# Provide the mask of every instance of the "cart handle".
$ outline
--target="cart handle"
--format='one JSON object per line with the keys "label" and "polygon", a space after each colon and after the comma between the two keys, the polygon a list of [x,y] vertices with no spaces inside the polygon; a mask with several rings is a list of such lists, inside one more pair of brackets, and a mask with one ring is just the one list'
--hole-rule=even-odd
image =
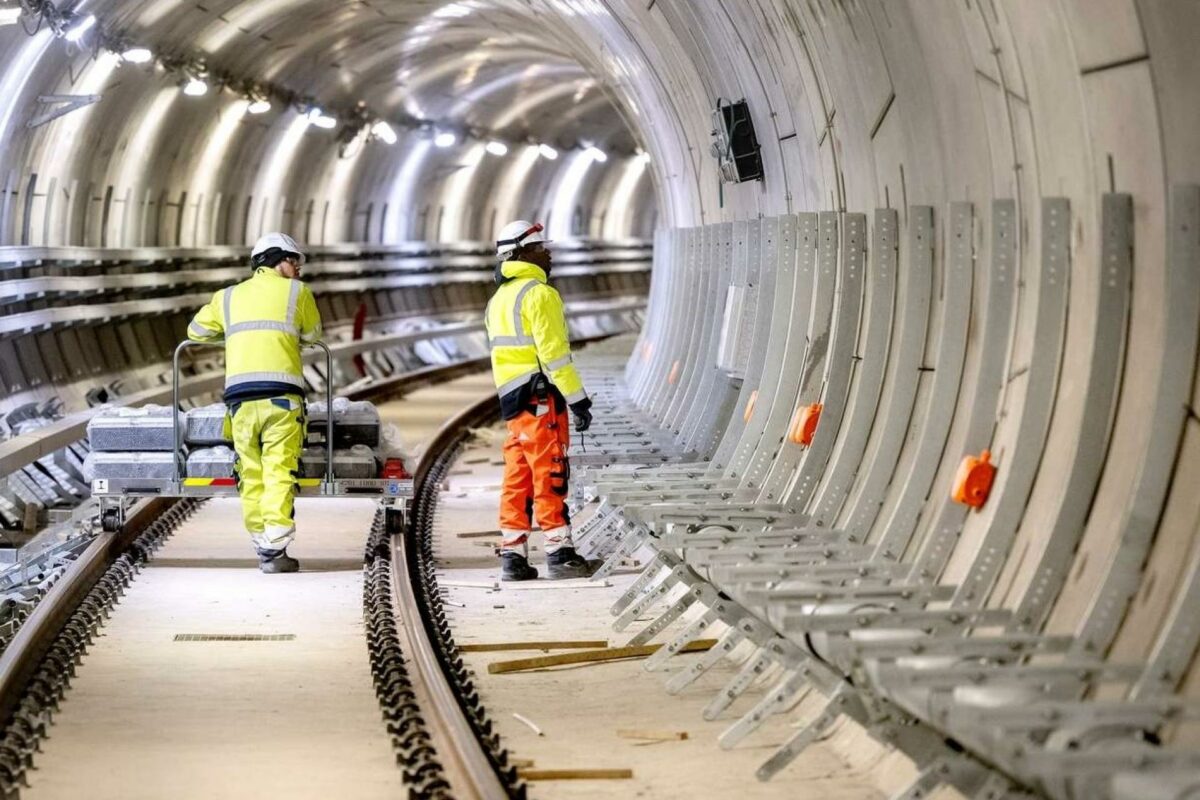
{"label": "cart handle", "polygon": [[[201,342],[190,340],[184,340],[175,348],[173,356],[172,389],[173,455],[174,467],[174,479],[177,484],[182,481],[180,427],[179,422],[180,396],[180,357],[183,351],[190,347],[225,347],[225,342]],[[332,383],[333,377],[332,354],[328,345],[320,341],[302,345],[302,347],[318,347],[324,351],[326,364],[325,389],[327,410],[326,429],[327,458],[325,482],[328,486],[332,486],[334,479],[333,390]],[[303,404],[305,398],[301,395]]]}

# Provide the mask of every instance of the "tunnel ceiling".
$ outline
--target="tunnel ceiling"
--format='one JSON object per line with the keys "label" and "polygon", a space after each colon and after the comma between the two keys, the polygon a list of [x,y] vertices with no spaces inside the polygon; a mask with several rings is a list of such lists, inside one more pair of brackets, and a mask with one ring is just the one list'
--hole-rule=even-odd
{"label": "tunnel ceiling", "polygon": [[222,0],[202,3],[171,0],[114,3],[109,23],[132,41],[150,42],[160,53],[202,56],[210,67],[236,76],[278,84],[331,108],[350,108],[361,102],[384,118],[434,122],[489,131],[507,139],[547,141],[570,147],[580,142],[599,144],[620,152],[631,152],[636,144],[601,85],[552,34],[549,26],[525,9],[472,0],[446,3],[378,1],[333,4],[324,0]]}

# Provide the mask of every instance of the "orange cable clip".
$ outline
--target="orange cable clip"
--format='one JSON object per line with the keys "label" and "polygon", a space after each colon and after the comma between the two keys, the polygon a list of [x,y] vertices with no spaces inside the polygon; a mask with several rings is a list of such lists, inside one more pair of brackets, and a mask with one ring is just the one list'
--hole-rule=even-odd
{"label": "orange cable clip", "polygon": [[751,393],[746,406],[743,417],[745,422],[749,422],[749,421],[753,414],[758,396],[758,390],[754,389]]}
{"label": "orange cable clip", "polygon": [[822,403],[813,403],[797,410],[790,428],[788,437],[791,442],[807,447],[811,445],[813,440],[823,407]]}
{"label": "orange cable clip", "polygon": [[990,463],[990,451],[986,449],[977,457],[968,455],[963,458],[956,475],[952,496],[953,500],[976,509],[981,508],[987,501],[996,473],[996,467]]}

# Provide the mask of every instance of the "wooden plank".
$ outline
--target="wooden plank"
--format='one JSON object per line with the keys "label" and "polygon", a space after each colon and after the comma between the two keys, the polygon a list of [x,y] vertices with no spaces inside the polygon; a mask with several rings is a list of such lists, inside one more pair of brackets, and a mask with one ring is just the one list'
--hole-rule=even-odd
{"label": "wooden plank", "polygon": [[643,729],[617,729],[616,734],[619,738],[664,741],[682,741],[688,739],[688,733],[684,731],[649,730]]}
{"label": "wooden plank", "polygon": [[[499,674],[537,669],[570,664],[593,663],[632,658],[645,658],[656,652],[662,644],[608,648],[571,653],[567,653],[488,663],[489,674]],[[692,642],[683,648],[681,652],[701,652],[712,648],[716,643],[716,639],[702,639]]]}
{"label": "wooden plank", "polygon": [[607,640],[551,640],[547,641],[511,642],[479,643],[459,644],[459,650],[465,652],[482,652],[561,649],[590,649],[607,647]]}
{"label": "wooden plank", "polygon": [[529,768],[518,770],[518,777],[527,781],[552,780],[594,780],[627,779],[633,778],[633,771],[629,769],[616,768],[610,769],[538,769]]}
{"label": "wooden plank", "polygon": [[473,531],[456,533],[456,538],[464,539],[473,538],[495,537],[499,539],[501,534],[499,530],[486,530],[482,531]]}
{"label": "wooden plank", "polygon": [[438,580],[438,587],[475,588],[479,588],[497,590],[500,588],[498,582],[457,581],[453,580]]}

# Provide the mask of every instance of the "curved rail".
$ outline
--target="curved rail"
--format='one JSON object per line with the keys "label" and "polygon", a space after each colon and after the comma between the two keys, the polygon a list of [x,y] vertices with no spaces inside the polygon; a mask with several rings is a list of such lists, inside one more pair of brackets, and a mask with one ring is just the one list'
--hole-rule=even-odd
{"label": "curved rail", "polygon": [[[489,800],[524,796],[524,789],[498,746],[447,630],[431,568],[429,543],[420,536],[419,527],[430,525],[439,482],[471,427],[495,416],[498,401],[491,393],[448,421],[432,439],[417,467],[418,505],[425,510],[424,518],[395,531],[375,553],[386,552],[390,561],[390,608],[385,609],[407,668],[407,679],[418,708],[415,716],[433,748],[423,756],[449,785],[448,797]],[[29,725],[29,719],[45,719],[45,710],[56,705],[97,627],[137,569],[196,504],[156,498],[136,506],[120,532],[98,534],[42,599],[0,656],[0,796],[20,787],[46,725]],[[462,373],[466,365],[455,363],[435,369],[422,369],[375,386],[363,387],[352,394],[358,397],[392,397],[417,385],[445,380]]]}
{"label": "curved rail", "polygon": [[[410,674],[419,695],[423,695],[439,761],[456,798],[506,798],[514,794],[497,771],[504,768],[504,756],[487,750],[480,738],[486,734],[471,722],[471,717],[480,720],[481,708],[468,712],[464,679],[469,682],[444,630],[438,630],[442,614],[440,599],[431,565],[429,535],[441,477],[472,427],[496,417],[499,402],[491,392],[446,422],[427,446],[414,474],[416,510],[406,529],[391,534],[392,565],[403,565],[405,578],[393,581],[395,607],[411,668]],[[510,785],[514,776],[510,771],[507,777]]]}

